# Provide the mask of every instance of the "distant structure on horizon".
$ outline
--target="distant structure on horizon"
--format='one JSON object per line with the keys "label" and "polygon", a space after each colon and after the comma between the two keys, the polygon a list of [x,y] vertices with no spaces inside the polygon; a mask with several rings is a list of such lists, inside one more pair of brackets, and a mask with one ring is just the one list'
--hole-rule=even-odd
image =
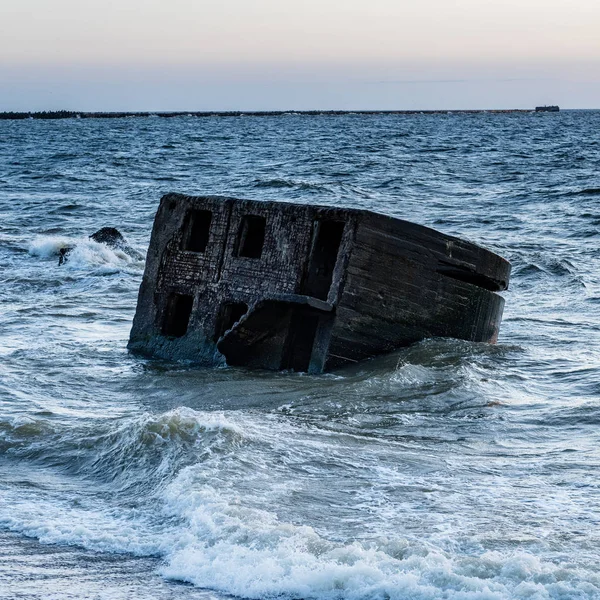
{"label": "distant structure on horizon", "polygon": [[162,358],[276,370],[280,369],[318,373],[375,356],[429,337],[451,337],[477,342],[496,342],[505,299],[495,292],[507,289],[511,265],[501,257],[474,244],[410,222],[364,210],[205,196],[194,197],[171,193],[163,197],[156,216],[129,344],[129,349]]}
{"label": "distant structure on horizon", "polygon": [[543,106],[537,106],[535,109],[536,112],[559,112],[560,109],[558,105],[551,105],[547,106],[545,105]]}

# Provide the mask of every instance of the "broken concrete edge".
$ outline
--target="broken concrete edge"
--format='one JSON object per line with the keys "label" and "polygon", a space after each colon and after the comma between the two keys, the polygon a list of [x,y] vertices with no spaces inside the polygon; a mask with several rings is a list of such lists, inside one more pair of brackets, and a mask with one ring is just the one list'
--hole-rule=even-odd
{"label": "broken concrete edge", "polygon": [[[328,327],[327,321],[332,325],[328,316],[335,313],[335,307],[327,302],[312,297],[295,294],[277,294],[272,297],[259,300],[252,305],[245,314],[228,329],[223,334],[217,342],[217,348],[226,359],[227,364],[235,365],[239,363],[240,349],[244,349],[249,352],[258,341],[266,339],[276,331],[278,323],[272,319],[273,314],[278,313],[285,324],[285,319],[291,318],[293,313],[323,317],[328,319],[322,326]],[[327,356],[327,347],[319,347],[317,338],[313,344],[311,356],[307,369],[309,373],[318,373],[323,371]],[[273,329],[269,329],[261,320],[262,315],[267,315],[269,320],[273,321]],[[252,360],[249,365],[242,351],[241,358],[241,365],[251,366]]]}

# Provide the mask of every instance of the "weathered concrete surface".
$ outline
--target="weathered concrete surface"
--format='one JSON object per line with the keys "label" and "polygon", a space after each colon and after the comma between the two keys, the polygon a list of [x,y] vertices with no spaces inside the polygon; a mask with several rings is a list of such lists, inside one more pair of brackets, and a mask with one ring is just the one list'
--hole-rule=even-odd
{"label": "weathered concrete surface", "polygon": [[191,360],[207,364],[231,364],[262,368],[319,372],[375,356],[428,337],[439,336],[494,343],[497,339],[504,301],[496,292],[507,289],[511,266],[506,260],[476,245],[409,222],[366,211],[216,197],[194,197],[170,194],[163,197],[157,212],[129,344],[132,350],[163,358]]}

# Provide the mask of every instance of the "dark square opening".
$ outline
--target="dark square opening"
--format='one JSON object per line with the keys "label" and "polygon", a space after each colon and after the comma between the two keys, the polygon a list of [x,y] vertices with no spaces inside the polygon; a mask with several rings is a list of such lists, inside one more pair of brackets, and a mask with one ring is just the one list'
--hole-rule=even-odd
{"label": "dark square opening", "polygon": [[248,308],[247,304],[242,302],[226,302],[221,305],[215,329],[214,342],[218,341],[224,334],[227,331],[232,328],[235,323],[240,320],[243,315],[247,312]]}
{"label": "dark square opening", "polygon": [[286,370],[290,369],[297,372],[307,372],[309,369],[315,340],[320,319],[319,316],[308,311],[300,309],[292,313],[286,344],[281,365],[281,369]]}
{"label": "dark square opening", "polygon": [[256,259],[261,258],[265,237],[266,221],[265,217],[254,215],[244,215],[240,224],[238,235],[236,256],[241,257],[254,258]]}
{"label": "dark square opening", "polygon": [[174,293],[169,296],[165,310],[162,331],[163,335],[171,337],[181,337],[186,334],[188,327],[193,304],[193,296]]}
{"label": "dark square opening", "polygon": [[207,210],[192,210],[187,214],[184,226],[184,231],[182,241],[182,250],[202,253],[205,252],[208,242],[212,217],[212,212]]}
{"label": "dark square opening", "polygon": [[302,290],[303,294],[326,300],[328,296],[332,282],[338,254],[345,226],[345,222],[330,220],[322,220],[315,223],[312,246]]}

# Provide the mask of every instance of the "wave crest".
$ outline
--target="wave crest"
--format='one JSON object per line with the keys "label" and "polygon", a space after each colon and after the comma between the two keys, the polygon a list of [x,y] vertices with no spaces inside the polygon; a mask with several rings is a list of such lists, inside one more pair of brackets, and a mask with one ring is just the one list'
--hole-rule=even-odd
{"label": "wave crest", "polygon": [[143,269],[144,261],[133,257],[121,250],[94,241],[87,237],[73,238],[62,236],[41,236],[34,239],[30,244],[28,249],[29,255],[47,259],[54,258],[58,261],[58,257],[61,250],[71,248],[66,262],[61,268],[72,270],[83,270],[96,269],[103,273],[117,272],[121,270],[133,267]]}
{"label": "wave crest", "polygon": [[162,573],[166,578],[188,582],[200,587],[255,600],[278,597],[325,600],[406,599],[436,600],[441,597],[454,600],[504,600],[510,598],[564,598],[600,592],[600,577],[562,565],[545,562],[527,552],[483,552],[479,555],[457,557],[421,542],[398,539],[367,544],[359,542],[337,543],[325,540],[312,528],[279,521],[274,514],[244,507],[240,501],[228,502],[220,491],[206,487],[200,490],[195,485],[193,469],[188,469],[170,486],[165,496],[166,513],[183,520],[181,541],[168,551]]}

